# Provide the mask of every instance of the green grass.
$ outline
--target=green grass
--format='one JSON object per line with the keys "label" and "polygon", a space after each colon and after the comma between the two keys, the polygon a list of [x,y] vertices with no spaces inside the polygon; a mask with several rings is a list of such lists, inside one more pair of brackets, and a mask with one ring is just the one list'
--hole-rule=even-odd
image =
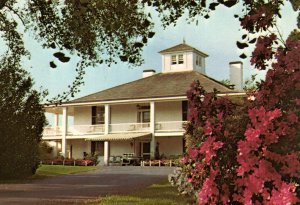
{"label": "green grass", "polygon": [[139,190],[139,191],[129,195],[114,195],[100,198],[96,201],[90,202],[85,203],[91,205],[185,205],[190,204],[188,205],[194,204],[192,199],[188,197],[179,195],[177,191],[176,187],[172,187],[169,182],[165,181],[158,184],[154,184],[146,188]]}
{"label": "green grass", "polygon": [[97,169],[93,166],[72,166],[54,165],[41,165],[37,170],[35,177],[52,176],[63,175],[89,171]]}
{"label": "green grass", "polygon": [[25,179],[14,179],[0,180],[0,184],[7,183],[21,183],[29,181],[38,179],[42,179],[46,177],[62,175],[71,174],[76,173],[89,171],[94,170],[97,168],[93,166],[72,166],[52,165],[41,165],[37,170],[35,175],[29,177]]}

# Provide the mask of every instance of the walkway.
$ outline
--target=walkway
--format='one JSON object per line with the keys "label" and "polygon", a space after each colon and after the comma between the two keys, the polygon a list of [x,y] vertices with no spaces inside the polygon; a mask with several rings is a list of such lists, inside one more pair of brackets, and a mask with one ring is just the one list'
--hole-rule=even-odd
{"label": "walkway", "polygon": [[89,199],[94,199],[99,196],[103,196],[111,194],[128,193],[160,181],[167,178],[167,175],[172,172],[173,168],[167,167],[123,167],[111,166],[109,167],[102,167],[99,169],[91,172],[76,174],[53,177],[40,180],[35,180],[31,182],[16,184],[0,184],[0,204],[9,204],[11,205],[16,204],[49,205],[74,204],[81,203]]}

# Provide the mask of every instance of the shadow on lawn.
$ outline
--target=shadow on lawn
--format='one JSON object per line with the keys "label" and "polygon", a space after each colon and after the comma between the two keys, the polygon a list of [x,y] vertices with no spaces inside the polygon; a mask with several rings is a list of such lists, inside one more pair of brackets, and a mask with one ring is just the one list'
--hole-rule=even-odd
{"label": "shadow on lawn", "polygon": [[191,197],[179,195],[177,191],[176,187],[172,187],[167,181],[163,181],[163,182],[159,184],[155,184],[147,188],[138,191],[132,194],[128,195],[114,195],[101,198],[96,202],[88,203],[90,205],[94,204],[107,205],[117,204],[120,205],[133,205],[131,204],[140,205],[154,205],[152,204],[159,205],[191,205],[196,203]]}

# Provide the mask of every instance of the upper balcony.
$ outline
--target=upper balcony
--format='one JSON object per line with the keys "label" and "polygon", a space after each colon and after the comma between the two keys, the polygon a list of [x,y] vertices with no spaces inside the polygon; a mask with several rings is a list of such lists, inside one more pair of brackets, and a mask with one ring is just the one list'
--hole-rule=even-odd
{"label": "upper balcony", "polygon": [[[82,136],[82,137],[90,135],[104,134],[105,130],[105,125],[101,124],[99,125],[76,125],[68,126],[67,131],[67,136]],[[150,123],[120,123],[118,124],[109,124],[109,133],[124,133],[145,132],[150,132]],[[162,122],[155,122],[155,133],[165,133],[184,132],[184,125],[188,122],[184,121],[166,121]],[[43,135],[45,137],[62,136],[63,130],[61,126],[56,126],[54,127],[45,127]]]}

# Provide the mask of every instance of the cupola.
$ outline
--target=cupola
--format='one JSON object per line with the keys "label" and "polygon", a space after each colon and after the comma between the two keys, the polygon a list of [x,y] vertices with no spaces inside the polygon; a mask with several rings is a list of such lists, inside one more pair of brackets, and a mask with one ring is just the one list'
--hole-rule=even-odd
{"label": "cupola", "polygon": [[190,71],[194,70],[199,72],[205,74],[205,58],[209,56],[208,55],[191,46],[187,44],[186,44],[184,40],[183,43],[177,45],[159,52],[162,56],[162,73],[175,72]]}

